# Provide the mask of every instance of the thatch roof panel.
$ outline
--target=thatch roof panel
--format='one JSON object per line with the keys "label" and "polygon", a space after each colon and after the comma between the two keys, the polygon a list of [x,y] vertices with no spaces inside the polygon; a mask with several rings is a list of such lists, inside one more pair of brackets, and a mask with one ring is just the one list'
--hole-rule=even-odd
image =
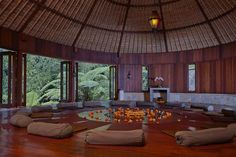
{"label": "thatch roof panel", "polygon": [[107,0],[100,0],[94,8],[92,13],[88,21],[88,25],[89,24],[97,26],[100,26],[104,28],[117,30],[121,30],[122,29],[122,25],[125,17],[125,13],[126,7],[112,4],[113,3],[109,3]]}
{"label": "thatch roof panel", "polygon": [[222,42],[223,43],[227,43],[232,42],[236,40],[236,10],[233,12],[232,12],[226,16],[225,16],[222,18],[214,21],[213,24],[214,28],[216,28],[216,31],[219,36],[219,37]]}
{"label": "thatch roof panel", "polygon": [[166,26],[166,29],[170,29],[174,28],[183,27],[190,25],[195,25],[193,24],[204,22],[205,20],[204,16],[203,16],[198,7],[195,0],[189,0],[185,1],[181,0],[171,5],[167,5],[163,6],[163,10],[164,18]]}
{"label": "thatch roof panel", "polygon": [[[22,33],[54,42],[79,48],[87,49],[104,52],[123,53],[151,53],[181,51],[203,48],[236,41],[236,0],[150,0],[0,0],[0,26]],[[157,10],[161,18],[161,23],[159,27],[156,31],[152,31],[149,25],[148,20],[153,10]]]}
{"label": "thatch roof panel", "polygon": [[200,1],[202,7],[206,13],[209,19],[212,19],[219,16],[232,9],[236,6],[236,1],[234,0],[199,0],[199,3]]}

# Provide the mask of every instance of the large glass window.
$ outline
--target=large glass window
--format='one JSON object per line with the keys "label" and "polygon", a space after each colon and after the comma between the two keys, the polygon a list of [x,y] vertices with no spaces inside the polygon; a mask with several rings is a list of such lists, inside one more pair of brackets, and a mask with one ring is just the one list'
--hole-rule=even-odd
{"label": "large glass window", "polygon": [[196,87],[196,76],[195,78],[196,74],[196,68],[195,64],[189,64],[188,67],[188,91],[192,91],[191,92],[195,91]]}
{"label": "large glass window", "polygon": [[78,96],[78,100],[90,101],[91,100],[109,100],[109,65],[101,64],[96,64],[81,62],[77,62],[79,63],[79,67],[78,71],[79,75],[79,82],[78,86],[79,86]]}
{"label": "large glass window", "polygon": [[39,105],[54,104],[58,103],[60,99],[60,60],[51,58],[33,55],[27,55],[27,66],[26,70],[27,76],[27,84],[26,105],[29,106]]}
{"label": "large glass window", "polygon": [[149,84],[148,83],[148,67],[146,66],[142,66],[142,89],[143,91],[147,91],[148,89]]}

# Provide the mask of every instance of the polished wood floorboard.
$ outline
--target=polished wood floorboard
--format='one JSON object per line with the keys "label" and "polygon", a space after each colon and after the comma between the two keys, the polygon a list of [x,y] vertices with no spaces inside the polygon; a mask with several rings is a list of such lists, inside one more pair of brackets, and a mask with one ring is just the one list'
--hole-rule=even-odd
{"label": "polished wood floorboard", "polygon": [[[236,156],[236,139],[231,143],[205,146],[191,147],[185,147],[177,145],[173,137],[162,132],[162,130],[167,130],[171,131],[180,130],[185,130],[190,126],[201,129],[211,127],[227,125],[224,123],[218,123],[214,122],[208,117],[199,113],[194,113],[178,110],[170,110],[176,113],[174,115],[171,119],[163,121],[159,124],[143,124],[142,127],[145,132],[146,144],[144,147],[108,146],[104,146],[86,145],[84,141],[86,131],[80,132],[73,135],[72,137],[64,139],[53,139],[37,136],[27,134],[26,129],[24,128],[18,128],[11,126],[8,122],[9,118],[15,111],[1,111],[0,114],[1,125],[0,136],[0,157],[232,157]],[[53,119],[37,119],[37,121],[66,122],[86,126],[88,130],[93,129],[101,129],[99,130],[110,129],[127,130],[127,126],[102,122],[88,121],[84,122],[84,120],[78,117],[76,114],[82,110],[78,110],[74,111],[64,111],[55,114]],[[129,124],[131,129],[135,127],[131,125],[141,126],[133,123],[134,124]]]}

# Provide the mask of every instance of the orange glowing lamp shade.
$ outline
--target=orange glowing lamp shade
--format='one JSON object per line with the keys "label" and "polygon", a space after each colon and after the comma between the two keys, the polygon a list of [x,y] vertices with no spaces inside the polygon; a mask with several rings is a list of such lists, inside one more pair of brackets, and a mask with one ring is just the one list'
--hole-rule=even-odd
{"label": "orange glowing lamp shade", "polygon": [[149,17],[149,23],[152,29],[157,29],[160,23],[160,18],[157,12],[158,11],[152,11],[152,16]]}

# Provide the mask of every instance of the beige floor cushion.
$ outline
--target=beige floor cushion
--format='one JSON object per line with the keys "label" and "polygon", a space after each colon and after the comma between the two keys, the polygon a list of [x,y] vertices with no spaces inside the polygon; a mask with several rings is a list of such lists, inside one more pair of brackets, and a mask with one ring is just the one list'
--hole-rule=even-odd
{"label": "beige floor cushion", "polygon": [[27,127],[33,120],[29,117],[25,115],[21,114],[16,114],[11,117],[9,123],[10,121],[10,125],[11,124],[18,127]]}
{"label": "beige floor cushion", "polygon": [[57,108],[60,109],[66,109],[70,110],[71,108],[71,110],[76,109],[80,108],[78,107],[82,108],[82,102],[78,102],[64,103],[63,102],[58,104],[57,103]]}
{"label": "beige floor cushion", "polygon": [[71,136],[73,133],[73,129],[71,125],[67,123],[60,123],[56,124],[43,122],[34,122],[29,125],[28,124],[27,131],[30,135],[31,134],[42,136],[54,138],[65,138]]}
{"label": "beige floor cushion", "polygon": [[175,136],[176,138],[176,143],[181,145],[188,146],[193,146],[204,145],[213,144],[224,143],[232,141],[233,137],[233,133],[226,128],[211,128],[213,129],[208,129],[193,131],[180,131],[176,132]]}
{"label": "beige floor cushion", "polygon": [[102,101],[84,101],[83,106],[86,107],[102,107],[103,105]]}
{"label": "beige floor cushion", "polygon": [[91,131],[87,132],[86,137],[86,143],[90,144],[103,145],[113,145],[138,146],[143,146],[145,142],[144,133],[142,129],[137,129],[139,130],[123,131],[112,131],[108,130],[104,131]]}
{"label": "beige floor cushion", "polygon": [[24,108],[20,108],[15,114],[19,114],[29,116],[33,113],[32,112],[30,108],[28,108],[22,107]]}
{"label": "beige floor cushion", "polygon": [[31,108],[32,112],[51,112],[53,110],[52,106],[48,105],[44,105],[40,106],[34,106]]}
{"label": "beige floor cushion", "polygon": [[224,113],[224,116],[229,117],[236,117],[236,111],[232,108],[223,108],[221,111],[223,115]]}
{"label": "beige floor cushion", "polygon": [[233,124],[229,124],[227,127],[234,135],[235,137],[236,135],[236,123],[231,123]]}

